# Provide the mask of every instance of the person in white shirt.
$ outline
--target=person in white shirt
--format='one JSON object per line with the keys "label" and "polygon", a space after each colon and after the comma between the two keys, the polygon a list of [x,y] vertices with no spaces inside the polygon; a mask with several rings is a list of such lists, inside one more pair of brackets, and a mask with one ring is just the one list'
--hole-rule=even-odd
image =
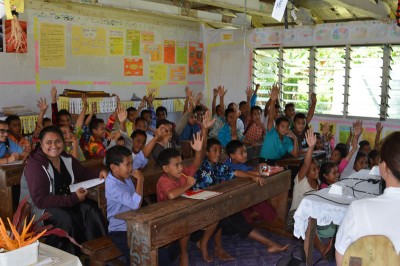
{"label": "person in white shirt", "polygon": [[379,168],[382,178],[386,183],[386,188],[383,194],[375,198],[353,201],[349,207],[337,233],[335,248],[336,248],[336,261],[337,265],[342,265],[343,256],[347,248],[358,239],[364,236],[371,235],[383,235],[388,237],[392,242],[398,254],[400,250],[400,233],[398,220],[400,222],[400,131],[392,133],[384,139],[380,152],[380,159]]}

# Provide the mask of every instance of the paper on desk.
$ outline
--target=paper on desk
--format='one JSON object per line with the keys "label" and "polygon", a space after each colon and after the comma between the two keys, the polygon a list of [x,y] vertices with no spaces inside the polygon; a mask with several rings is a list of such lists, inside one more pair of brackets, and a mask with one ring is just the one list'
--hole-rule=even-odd
{"label": "paper on desk", "polygon": [[219,195],[223,193],[222,192],[210,191],[202,190],[198,190],[194,191],[190,190],[188,191],[187,191],[181,196],[188,198],[201,200],[205,200]]}
{"label": "paper on desk", "polygon": [[22,164],[25,162],[23,160],[20,160],[16,161],[8,163],[1,164],[1,166],[2,166],[17,165]]}
{"label": "paper on desk", "polygon": [[85,181],[78,183],[73,184],[69,186],[71,192],[74,192],[80,188],[82,188],[87,189],[98,185],[104,183],[104,179],[100,179],[96,178],[94,179],[93,179]]}

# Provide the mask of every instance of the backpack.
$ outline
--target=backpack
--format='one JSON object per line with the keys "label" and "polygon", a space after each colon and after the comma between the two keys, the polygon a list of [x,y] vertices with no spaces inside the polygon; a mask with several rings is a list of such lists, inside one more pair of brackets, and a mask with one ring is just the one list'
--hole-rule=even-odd
{"label": "backpack", "polygon": [[288,256],[282,257],[276,264],[276,266],[307,266],[306,261],[306,255],[304,250],[303,247],[299,246],[296,246],[292,251],[290,255]]}

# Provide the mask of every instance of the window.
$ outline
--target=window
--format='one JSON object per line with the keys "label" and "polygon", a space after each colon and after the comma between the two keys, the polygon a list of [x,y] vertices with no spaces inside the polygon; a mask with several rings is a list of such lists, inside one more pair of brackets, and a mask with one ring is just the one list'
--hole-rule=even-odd
{"label": "window", "polygon": [[388,96],[389,94],[388,105],[389,105],[387,113],[388,114],[388,118],[393,119],[400,119],[400,45],[393,45],[392,47],[390,65],[391,69],[389,73],[390,77],[389,83],[389,87]]}
{"label": "window", "polygon": [[350,79],[348,115],[362,117],[370,117],[379,118],[380,112],[380,105],[381,101],[380,99],[381,91],[383,59],[383,46],[370,46],[368,47],[351,47],[350,56],[351,59],[350,64]]}
{"label": "window", "polygon": [[308,112],[309,88],[309,80],[310,50],[306,48],[300,48],[298,49],[284,49],[283,54],[283,66],[282,85],[281,90],[283,103],[284,105],[291,102],[295,104],[296,108],[296,112]]}
{"label": "window", "polygon": [[263,108],[265,104],[269,99],[269,95],[271,86],[279,81],[279,49],[265,49],[263,50],[258,50],[254,52],[254,84],[260,84],[261,86],[258,92],[257,105]]}
{"label": "window", "polygon": [[346,57],[345,47],[336,47],[334,48],[317,48],[315,55],[316,58],[315,63],[315,83],[314,91],[317,95],[317,103],[315,113],[320,114],[342,115],[343,110],[345,75],[345,55]]}

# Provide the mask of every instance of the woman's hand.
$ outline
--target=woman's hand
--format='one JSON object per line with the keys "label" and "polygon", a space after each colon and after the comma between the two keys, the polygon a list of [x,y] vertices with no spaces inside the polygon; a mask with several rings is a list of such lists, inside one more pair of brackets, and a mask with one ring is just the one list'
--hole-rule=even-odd
{"label": "woman's hand", "polygon": [[80,202],[83,202],[85,200],[88,193],[88,191],[87,190],[83,188],[80,188],[75,192]]}

